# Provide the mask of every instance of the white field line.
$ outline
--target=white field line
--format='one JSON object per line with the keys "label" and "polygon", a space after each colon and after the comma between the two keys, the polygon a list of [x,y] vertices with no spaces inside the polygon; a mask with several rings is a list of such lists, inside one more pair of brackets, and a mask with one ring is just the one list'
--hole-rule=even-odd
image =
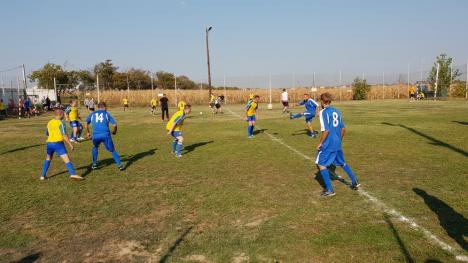
{"label": "white field line", "polygon": [[[367,191],[361,189],[357,191],[360,195],[369,201],[379,210],[394,217],[400,221],[408,224],[412,228],[423,233],[426,238],[434,244],[438,245],[439,247],[453,255],[458,261],[468,262],[468,256],[460,255],[458,250],[441,240],[425,228],[416,223],[414,220],[405,216],[396,210],[388,206],[377,198],[368,193]],[[270,137],[271,140],[280,144],[291,150],[293,152],[307,160],[311,161],[312,158],[300,152],[283,141],[275,136],[267,132],[263,132]],[[238,114],[229,109],[228,110],[230,113],[242,119],[242,117]]]}

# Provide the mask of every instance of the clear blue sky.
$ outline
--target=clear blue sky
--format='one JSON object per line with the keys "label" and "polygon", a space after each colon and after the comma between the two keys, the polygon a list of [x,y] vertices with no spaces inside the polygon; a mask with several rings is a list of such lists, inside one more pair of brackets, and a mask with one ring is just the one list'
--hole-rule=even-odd
{"label": "clear blue sky", "polygon": [[122,69],[133,67],[148,69],[153,71],[164,70],[186,75],[197,80],[206,79],[206,66],[204,32],[206,26],[211,25],[215,28],[210,34],[213,74],[215,78],[221,78],[223,74],[230,76],[240,76],[283,73],[307,74],[314,71],[328,73],[341,69],[345,72],[376,74],[383,72],[405,72],[408,62],[419,70],[422,59],[427,69],[439,52],[446,52],[455,59],[455,64],[464,64],[468,56],[468,1],[401,0],[375,1],[370,0],[290,1],[264,1],[242,0],[236,1],[176,0],[156,1],[82,0],[78,1],[64,0],[16,0],[2,2],[0,14],[0,70],[25,63],[29,70],[36,69],[47,62],[67,64],[68,68],[91,68],[94,64],[109,58]]}

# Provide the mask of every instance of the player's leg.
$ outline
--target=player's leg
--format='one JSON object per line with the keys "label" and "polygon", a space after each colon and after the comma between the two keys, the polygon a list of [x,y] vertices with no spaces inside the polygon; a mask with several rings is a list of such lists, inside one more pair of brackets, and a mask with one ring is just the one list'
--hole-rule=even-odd
{"label": "player's leg", "polygon": [[294,119],[302,117],[304,114],[302,113],[295,113],[297,114],[290,113],[290,119]]}
{"label": "player's leg", "polygon": [[121,164],[120,157],[118,153],[115,149],[111,136],[106,136],[104,139],[104,144],[107,151],[111,152],[113,158],[118,167],[122,172],[123,169],[123,165]]}
{"label": "player's leg", "polygon": [[94,136],[93,136],[92,140],[93,144],[92,153],[92,169],[97,169],[98,153],[98,149],[102,141],[102,139],[98,137]]}
{"label": "player's leg", "polygon": [[184,139],[181,133],[180,132],[176,135],[177,140],[176,155],[176,157],[180,157],[182,156],[181,151],[182,151],[183,143]]}
{"label": "player's leg", "polygon": [[330,174],[327,168],[331,163],[333,163],[334,158],[334,154],[330,152],[324,151],[319,151],[319,152],[316,159],[316,164],[318,165],[320,172],[321,175],[325,185],[326,191],[321,194],[323,196],[331,196],[335,195],[333,188],[331,183]]}
{"label": "player's leg", "polygon": [[53,157],[54,150],[51,144],[49,143],[47,143],[46,150],[46,158],[43,164],[41,178],[40,176],[40,180],[45,180],[47,177],[47,172],[50,166],[51,161]]}
{"label": "player's leg", "polygon": [[338,151],[337,154],[335,162],[337,165],[341,166],[351,180],[351,188],[357,191],[360,185],[357,180],[357,179],[352,170],[346,163],[344,157],[343,151]]}
{"label": "player's leg", "polygon": [[80,180],[84,179],[82,177],[77,175],[71,162],[67,153],[67,151],[63,142],[61,143],[57,143],[56,145],[56,149],[55,149],[57,153],[61,158],[64,162],[69,172],[71,180],[72,179],[76,180]]}
{"label": "player's leg", "polygon": [[174,137],[174,139],[172,143],[172,153],[175,154],[177,149],[178,139]]}

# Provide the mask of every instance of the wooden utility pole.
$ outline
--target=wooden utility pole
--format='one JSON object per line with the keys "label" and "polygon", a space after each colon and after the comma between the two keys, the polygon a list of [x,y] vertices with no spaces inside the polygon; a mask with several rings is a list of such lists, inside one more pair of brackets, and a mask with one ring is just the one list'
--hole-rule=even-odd
{"label": "wooden utility pole", "polygon": [[212,94],[211,77],[210,58],[209,47],[209,32],[212,28],[211,26],[206,28],[206,51],[207,57],[208,75],[208,80],[209,94],[210,99]]}

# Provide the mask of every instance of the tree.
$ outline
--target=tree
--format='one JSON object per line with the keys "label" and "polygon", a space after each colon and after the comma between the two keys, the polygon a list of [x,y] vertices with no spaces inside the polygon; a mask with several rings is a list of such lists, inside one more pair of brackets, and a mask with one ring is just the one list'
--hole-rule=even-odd
{"label": "tree", "polygon": [[450,85],[457,77],[461,75],[461,72],[457,69],[451,72],[452,68],[451,69],[452,63],[452,58],[447,56],[447,54],[443,53],[436,57],[436,61],[433,66],[428,78],[428,82],[435,88],[437,73],[437,66],[439,63],[439,73],[437,85],[437,96],[442,97],[447,97]]}
{"label": "tree", "polygon": [[105,88],[113,88],[113,76],[119,67],[114,66],[112,62],[112,60],[108,59],[94,66],[94,74],[99,75],[100,83],[102,83],[104,87]]}
{"label": "tree", "polygon": [[467,90],[465,89],[467,88],[466,81],[462,81],[456,80],[458,81],[454,81],[453,85],[450,88],[450,96],[453,97],[465,97],[466,95]]}
{"label": "tree", "polygon": [[360,79],[358,76],[354,81],[352,85],[353,96],[353,100],[365,100],[367,97],[368,92],[371,90],[371,86],[368,84],[367,83],[366,79]]}
{"label": "tree", "polygon": [[162,71],[158,71],[156,74],[156,83],[159,89],[174,89],[174,84],[175,86],[174,79],[174,74],[172,73]]}
{"label": "tree", "polygon": [[69,84],[69,75],[63,69],[60,65],[55,64],[51,63],[47,63],[40,69],[32,72],[32,73],[29,77],[32,82],[38,81],[38,86],[43,88],[50,89],[54,89],[54,77],[57,84]]}

